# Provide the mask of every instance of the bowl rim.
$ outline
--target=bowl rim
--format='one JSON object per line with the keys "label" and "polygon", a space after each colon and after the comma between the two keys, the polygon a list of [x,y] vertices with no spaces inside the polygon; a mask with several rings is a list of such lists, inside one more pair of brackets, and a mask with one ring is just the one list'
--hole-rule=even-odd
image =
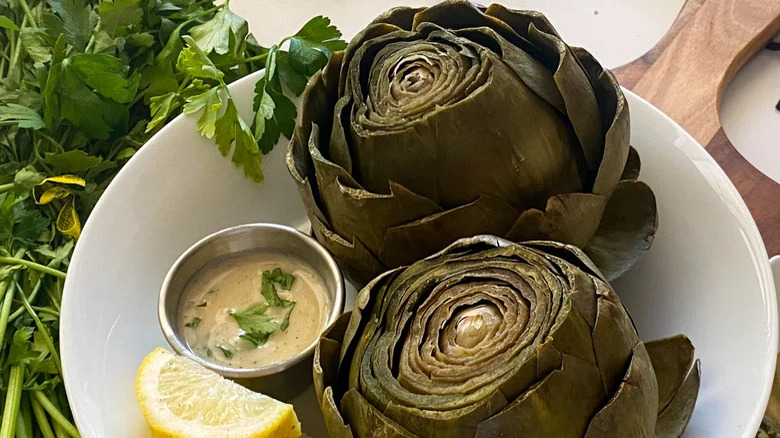
{"label": "bowl rim", "polygon": [[[324,326],[323,331],[333,323],[344,312],[345,296],[345,285],[342,272],[334,257],[314,238],[292,227],[274,223],[259,222],[236,225],[219,230],[200,239],[179,255],[167,272],[158,294],[157,312],[159,325],[165,339],[175,352],[225,377],[241,379],[253,379],[275,375],[292,368],[312,356],[319,340],[319,336],[300,352],[286,359],[266,366],[253,368],[239,368],[222,365],[208,361],[193,353],[177,333],[174,327],[175,323],[168,318],[167,298],[171,290],[171,283],[174,277],[191,256],[211,243],[227,235],[258,230],[271,230],[271,232],[292,235],[306,243],[320,257],[325,261],[328,269],[336,281],[336,288]],[[263,249],[258,247],[241,252]]]}

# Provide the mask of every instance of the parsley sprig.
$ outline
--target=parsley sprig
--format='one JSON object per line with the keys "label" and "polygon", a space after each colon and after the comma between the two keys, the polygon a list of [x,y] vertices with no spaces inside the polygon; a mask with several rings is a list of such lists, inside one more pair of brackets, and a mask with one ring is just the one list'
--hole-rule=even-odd
{"label": "parsley sprig", "polygon": [[[245,175],[258,183],[264,179],[261,167],[262,155],[270,152],[282,134],[288,138],[292,135],[297,115],[296,107],[284,91],[285,87],[297,96],[302,93],[309,77],[326,64],[332,52],[346,47],[339,30],[326,18],[321,16],[313,18],[297,33],[266,49],[258,46],[255,56],[243,57],[234,55],[255,44],[247,30],[246,22],[231,12],[226,4],[209,20],[191,29],[190,35],[182,36],[185,44],[177,58],[176,69],[183,76],[176,90],[150,97],[152,119],[147,126],[147,131],[153,131],[181,107],[184,114],[200,114],[196,127],[204,136],[215,139],[221,153],[226,156],[232,151],[232,160],[235,165],[242,167]],[[239,115],[225,80],[224,67],[240,72],[248,63],[257,63],[265,68],[265,74],[255,85],[254,116],[249,124]]]}

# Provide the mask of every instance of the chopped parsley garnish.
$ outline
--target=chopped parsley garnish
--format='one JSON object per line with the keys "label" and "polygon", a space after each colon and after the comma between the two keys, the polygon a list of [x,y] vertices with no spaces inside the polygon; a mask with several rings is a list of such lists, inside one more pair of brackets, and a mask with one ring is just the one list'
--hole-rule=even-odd
{"label": "chopped parsley garnish", "polygon": [[185,327],[192,328],[196,328],[200,324],[201,320],[200,318],[196,317],[192,319],[191,322],[185,324]]}
{"label": "chopped parsley garnish", "polygon": [[[295,280],[294,276],[277,268],[271,271],[263,271],[261,279],[261,293],[267,302],[255,304],[240,312],[230,312],[231,316],[235,319],[242,331],[239,337],[258,347],[264,345],[270,336],[279,331],[287,330],[291,313],[295,306],[295,301],[285,300],[279,297],[276,284],[283,290],[289,290]],[[272,309],[284,309],[282,318],[274,317]]]}
{"label": "chopped parsley garnish", "polygon": [[220,346],[217,348],[219,348],[227,359],[231,359],[233,357],[234,353],[230,350],[224,347]]}

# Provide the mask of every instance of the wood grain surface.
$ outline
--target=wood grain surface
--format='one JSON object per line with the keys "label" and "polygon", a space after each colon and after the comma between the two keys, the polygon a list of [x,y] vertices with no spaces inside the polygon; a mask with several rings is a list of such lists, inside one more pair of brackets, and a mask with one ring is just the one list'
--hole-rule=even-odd
{"label": "wood grain surface", "polygon": [[742,157],[729,141],[722,129],[718,115],[718,104],[723,91],[738,70],[780,30],[780,0],[687,0],[677,19],[665,37],[649,52],[633,62],[614,70],[621,84],[648,100],[675,120],[699,141],[715,159],[732,181],[744,199],[759,228],[769,255],[780,254],[780,185],[761,173]]}

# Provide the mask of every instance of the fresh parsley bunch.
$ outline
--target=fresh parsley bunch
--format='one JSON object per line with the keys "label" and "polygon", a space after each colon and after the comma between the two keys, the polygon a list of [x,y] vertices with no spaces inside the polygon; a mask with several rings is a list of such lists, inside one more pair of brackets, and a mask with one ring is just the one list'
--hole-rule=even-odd
{"label": "fresh parsley bunch", "polygon": [[[285,93],[301,94],[310,75],[324,66],[331,52],[346,47],[339,32],[324,16],[311,19],[299,32],[270,47],[263,47],[251,36],[246,21],[232,12],[227,3],[219,5],[209,0],[0,0],[0,410],[0,438],[77,437],[62,384],[58,347],[59,315],[63,282],[74,243],[93,206],[120,168],[153,134],[179,113],[196,114],[198,131],[215,140],[217,147],[254,181],[262,181],[261,159],[283,135],[290,137],[296,116],[295,107]],[[267,73],[257,84],[253,120],[243,120],[239,115],[226,84],[265,67]]]}

